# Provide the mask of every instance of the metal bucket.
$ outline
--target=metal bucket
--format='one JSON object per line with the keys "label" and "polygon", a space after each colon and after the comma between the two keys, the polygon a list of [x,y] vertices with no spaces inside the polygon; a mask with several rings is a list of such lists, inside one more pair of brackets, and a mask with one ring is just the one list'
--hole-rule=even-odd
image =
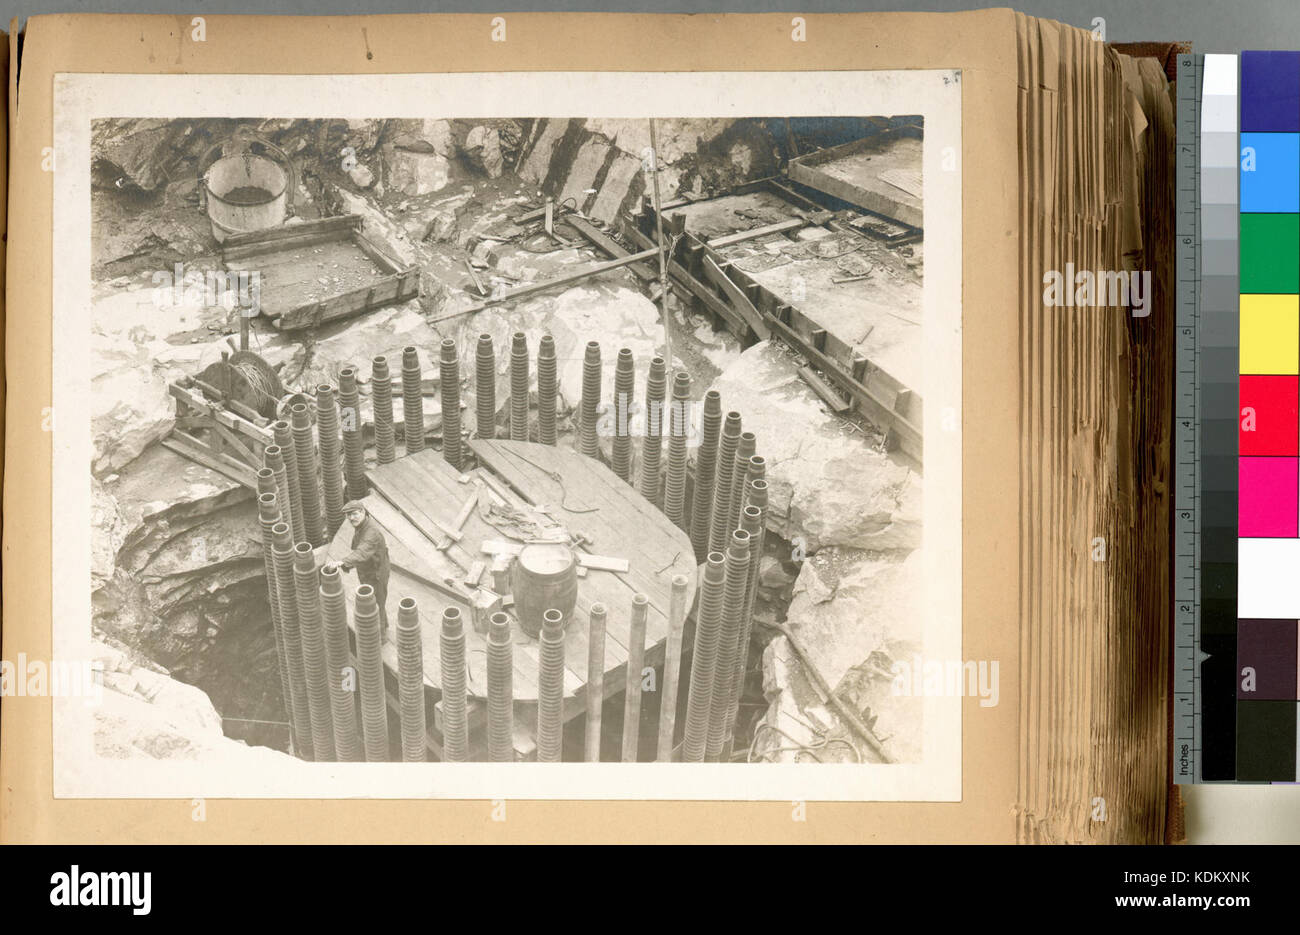
{"label": "metal bucket", "polygon": [[543,615],[549,609],[557,609],[563,614],[566,627],[571,617],[577,600],[577,558],[568,546],[561,544],[531,544],[524,547],[515,559],[513,571],[512,592],[516,612],[521,628],[529,635],[536,639],[542,627]]}
{"label": "metal bucket", "polygon": [[280,155],[281,161],[248,150],[219,158],[208,167],[203,177],[207,208],[215,239],[221,244],[228,236],[276,227],[283,224],[290,211],[293,171],[283,151],[264,141],[256,140],[265,148]]}

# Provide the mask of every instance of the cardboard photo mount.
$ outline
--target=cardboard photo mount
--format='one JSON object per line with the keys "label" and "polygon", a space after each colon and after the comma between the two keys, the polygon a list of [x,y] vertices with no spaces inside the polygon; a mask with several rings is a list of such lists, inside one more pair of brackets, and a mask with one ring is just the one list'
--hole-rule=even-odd
{"label": "cardboard photo mount", "polygon": [[954,14],[804,15],[804,39],[795,42],[791,15],[504,14],[505,41],[493,41],[496,14],[328,17],[204,16],[204,40],[194,42],[192,16],[38,16],[27,22],[18,87],[11,76],[10,261],[21,276],[10,276],[7,297],[8,399],[4,507],[3,658],[51,656],[51,435],[46,428],[51,396],[52,175],[41,167],[51,143],[53,75],[66,72],[245,74],[393,74],[430,72],[961,69],[963,79],[961,170],[963,174],[963,656],[1001,661],[1001,705],[981,709],[976,697],[963,700],[963,795],[960,803],[509,802],[506,821],[491,821],[492,800],[227,800],[206,802],[199,822],[191,800],[77,800],[52,797],[50,699],[6,699],[1,709],[0,840],[7,842],[522,842],[526,841],[1011,842],[1020,837],[1020,563],[1022,527],[1016,506],[1022,475],[1018,418],[1021,290],[1018,133],[1019,75],[1016,16],[1006,9]]}

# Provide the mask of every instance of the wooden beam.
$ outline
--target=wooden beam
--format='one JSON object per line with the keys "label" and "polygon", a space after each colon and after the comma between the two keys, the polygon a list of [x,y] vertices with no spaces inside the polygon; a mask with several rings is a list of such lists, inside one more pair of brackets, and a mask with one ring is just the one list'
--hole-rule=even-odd
{"label": "wooden beam", "polygon": [[[610,256],[616,258],[629,256],[630,252],[621,245],[587,221],[576,215],[566,221],[596,247]],[[658,277],[643,264],[638,263],[629,267],[632,272],[645,282],[654,282]]]}
{"label": "wooden beam", "polygon": [[808,226],[809,220],[802,218],[795,218],[752,229],[718,237],[706,241],[707,245],[715,249],[721,248],[772,234],[788,232]]}
{"label": "wooden beam", "polygon": [[615,259],[552,279],[519,287],[504,293],[500,296],[442,316],[433,320],[434,324],[477,312],[493,306],[557,287],[572,284],[602,273],[627,266],[657,256],[657,250],[647,250],[642,252]]}

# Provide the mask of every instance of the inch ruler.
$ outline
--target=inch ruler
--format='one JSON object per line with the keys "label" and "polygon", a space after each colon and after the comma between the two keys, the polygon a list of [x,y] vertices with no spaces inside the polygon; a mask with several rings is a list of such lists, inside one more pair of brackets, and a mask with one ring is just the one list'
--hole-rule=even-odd
{"label": "inch ruler", "polygon": [[1178,55],[1177,67],[1176,110],[1176,307],[1174,556],[1173,745],[1172,775],[1178,784],[1199,782],[1202,741],[1200,666],[1200,500],[1201,478],[1199,393],[1201,260],[1200,169],[1200,116],[1204,61],[1201,55]]}

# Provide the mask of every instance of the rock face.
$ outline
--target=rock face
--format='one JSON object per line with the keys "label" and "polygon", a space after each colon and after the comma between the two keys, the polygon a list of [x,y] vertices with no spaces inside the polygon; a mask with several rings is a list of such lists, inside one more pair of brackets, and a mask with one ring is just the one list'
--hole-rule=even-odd
{"label": "rock face", "polygon": [[[646,157],[651,143],[648,120],[591,118],[584,119],[552,119],[537,121],[519,170],[521,175],[561,202],[569,199],[583,212],[608,224],[614,221],[620,208],[632,208],[647,188]],[[660,194],[666,200],[688,193],[699,196],[775,172],[775,138],[762,124],[721,118],[685,118],[656,120]]]}
{"label": "rock face", "polygon": [[92,645],[96,661],[103,667],[102,702],[92,708],[94,748],[98,756],[115,759],[209,759],[221,761],[223,767],[278,771],[299,768],[297,759],[264,746],[250,746],[224,736],[221,716],[204,691],[171,678],[165,671],[136,662],[129,652],[96,640]]}
{"label": "rock face", "polygon": [[[885,742],[885,750],[896,762],[918,762],[922,753],[922,697],[894,693],[894,662],[909,663],[923,648],[918,596],[923,586],[919,552],[902,562],[881,559],[861,551],[831,547],[805,561],[795,585],[785,625],[793,633],[828,686]],[[799,656],[784,636],[778,636],[764,651],[764,694],[770,705],[762,723],[785,732],[798,743],[818,748],[820,735],[847,739],[868,760],[867,748],[819,696]],[[773,729],[759,735],[757,750],[772,751],[791,744]],[[834,744],[818,754],[824,758],[853,760],[844,744]],[[770,758],[793,762],[798,758],[794,751],[784,750]]]}
{"label": "rock face", "polygon": [[764,341],[749,348],[717,378],[712,387],[721,393],[723,409],[740,412],[745,430],[756,432],[758,452],[766,458],[772,526],[788,541],[800,541],[808,554],[831,545],[877,550],[914,549],[921,543],[921,483],[914,470],[868,443],[863,435],[846,427],[844,421],[829,411],[798,374],[795,360],[784,350]]}

